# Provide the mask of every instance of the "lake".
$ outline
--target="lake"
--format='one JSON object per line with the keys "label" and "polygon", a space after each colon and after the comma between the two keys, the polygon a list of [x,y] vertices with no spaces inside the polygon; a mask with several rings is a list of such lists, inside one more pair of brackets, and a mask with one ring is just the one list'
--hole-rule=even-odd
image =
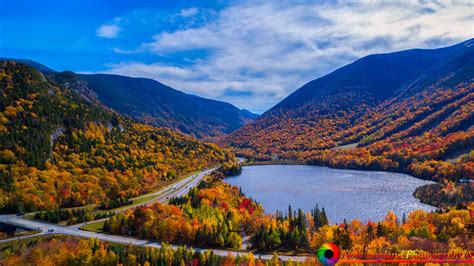
{"label": "lake", "polygon": [[259,166],[245,166],[240,176],[225,178],[227,183],[241,187],[245,194],[262,204],[266,212],[272,213],[278,210],[286,212],[290,204],[295,211],[298,207],[308,212],[317,204],[325,209],[331,223],[341,223],[345,217],[347,220],[358,219],[364,222],[383,220],[388,210],[393,210],[397,216],[401,220],[403,213],[408,214],[411,210],[420,209],[432,212],[436,208],[422,203],[412,195],[416,187],[434,182],[423,180],[404,174],[385,172],[334,169],[326,167],[299,165],[261,165]]}

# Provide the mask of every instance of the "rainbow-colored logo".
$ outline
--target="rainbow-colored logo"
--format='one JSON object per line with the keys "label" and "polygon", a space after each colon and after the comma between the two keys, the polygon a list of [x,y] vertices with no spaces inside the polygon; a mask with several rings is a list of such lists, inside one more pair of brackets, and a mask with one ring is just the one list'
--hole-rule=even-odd
{"label": "rainbow-colored logo", "polygon": [[332,243],[325,243],[318,249],[317,256],[320,262],[325,265],[334,265],[339,260],[340,254],[339,248],[334,244]]}

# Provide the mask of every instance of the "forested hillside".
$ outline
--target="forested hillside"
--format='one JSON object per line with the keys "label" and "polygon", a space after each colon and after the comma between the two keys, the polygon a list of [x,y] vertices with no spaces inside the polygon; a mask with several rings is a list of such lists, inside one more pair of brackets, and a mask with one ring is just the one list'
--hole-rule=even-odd
{"label": "forested hillside", "polygon": [[5,266],[22,265],[102,265],[106,266],[125,265],[215,265],[234,263],[237,265],[247,265],[249,261],[255,265],[265,265],[253,256],[243,256],[236,258],[232,256],[224,257],[219,256],[211,251],[202,252],[182,247],[175,249],[169,245],[163,244],[163,248],[153,248],[105,242],[94,239],[80,239],[76,237],[62,236],[41,236],[34,238],[19,242],[11,242],[10,246],[3,247],[0,251],[0,264]]}
{"label": "forested hillside", "polygon": [[202,246],[239,249],[242,244],[241,232],[250,237],[248,242],[250,251],[269,252],[302,252],[314,255],[323,243],[335,243],[340,249],[350,253],[366,256],[370,254],[381,254],[388,252],[402,256],[408,249],[431,253],[464,252],[473,248],[474,244],[469,235],[472,230],[472,221],[470,214],[474,209],[473,203],[467,206],[468,210],[457,210],[451,207],[448,211],[430,213],[420,210],[411,211],[407,216],[397,217],[392,211],[388,211],[384,220],[375,222],[371,221],[364,223],[356,219],[338,224],[330,224],[324,207],[320,208],[317,204],[309,213],[289,207],[287,211],[279,211],[273,214],[264,214],[262,206],[239,192],[238,188],[222,181],[224,171],[215,172],[184,196],[170,200],[170,205],[157,204],[132,210],[114,216],[106,222],[103,229],[107,232],[124,235],[130,234],[140,238],[167,242],[177,244],[191,244],[195,246]]}
{"label": "forested hillside", "polygon": [[0,176],[0,208],[3,212],[12,211],[21,212],[77,206],[93,203],[99,203],[121,197],[132,197],[158,188],[184,174],[232,159],[233,155],[213,145],[200,142],[191,137],[175,133],[171,131],[133,122],[79,96],[75,91],[46,80],[42,73],[24,64],[6,61],[0,61],[1,100],[0,105]]}
{"label": "forested hillside", "polygon": [[226,166],[206,177],[198,186],[193,188],[188,194],[170,199],[168,206],[159,203],[149,206],[141,207],[118,214],[105,222],[103,230],[113,234],[130,234],[145,239],[153,239],[163,242],[191,245],[198,247],[207,247],[240,249],[242,244],[242,233],[250,235],[255,232],[262,219],[266,219],[262,207],[256,202],[242,194],[238,187],[232,186],[222,181],[226,172],[241,168],[239,164],[226,164]]}
{"label": "forested hillside", "polygon": [[406,172],[422,178],[441,181],[467,179],[474,179],[474,40],[469,40],[454,46],[430,50],[417,49],[393,53],[367,56],[303,86],[254,122],[240,129],[221,142],[233,147],[239,155],[261,160],[293,160],[342,168],[384,170]]}
{"label": "forested hillside", "polygon": [[97,94],[98,98],[102,103],[118,112],[129,116],[141,122],[156,126],[169,128],[199,137],[214,136],[226,133],[230,133],[253,120],[257,116],[247,111],[239,109],[229,103],[207,99],[197,96],[184,93],[154,80],[142,78],[135,78],[117,75],[96,74],[94,75],[80,75],[80,78],[87,82],[87,86]]}

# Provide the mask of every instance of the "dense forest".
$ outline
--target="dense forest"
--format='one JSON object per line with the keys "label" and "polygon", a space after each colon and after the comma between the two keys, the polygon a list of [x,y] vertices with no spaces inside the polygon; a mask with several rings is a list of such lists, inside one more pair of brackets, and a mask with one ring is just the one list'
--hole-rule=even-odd
{"label": "dense forest", "polygon": [[[311,212],[306,214],[299,210],[293,214],[277,215],[272,216],[262,225],[251,239],[252,249],[267,251],[281,251],[294,250],[315,252],[323,244],[328,242],[337,244],[341,249],[366,256],[376,254],[393,253],[398,254],[405,250],[417,250],[432,253],[444,253],[456,251],[462,252],[474,249],[474,243],[472,236],[474,225],[469,211],[452,209],[442,213],[428,213],[421,210],[413,211],[406,217],[396,217],[393,212],[389,211],[385,220],[376,222],[370,221],[365,224],[357,220],[345,221],[341,224],[328,225],[321,211],[316,208]],[[470,212],[474,211],[474,203],[469,206]]]}
{"label": "dense forest", "polygon": [[103,230],[114,234],[133,235],[141,238],[180,244],[184,244],[202,247],[232,248],[239,249],[242,244],[242,233],[251,234],[255,231],[263,213],[262,207],[243,195],[237,187],[233,187],[226,183],[222,182],[224,172],[233,172],[232,168],[240,169],[239,165],[233,164],[211,174],[196,187],[191,190],[188,194],[181,197],[170,199],[168,206],[158,203],[151,206],[141,207],[118,214],[105,222]]}
{"label": "dense forest", "polygon": [[416,188],[413,194],[415,197],[420,199],[424,203],[443,208],[450,206],[464,207],[468,202],[474,202],[474,185],[469,182],[464,182],[460,183],[444,180],[443,179],[442,183],[430,184],[426,185]]}
{"label": "dense forest", "polygon": [[[47,237],[38,237],[31,240],[27,240],[20,243],[15,242],[10,245],[0,246],[0,264],[5,266],[24,265],[106,265],[114,266],[117,265],[125,265],[129,266],[140,265],[148,266],[149,265],[257,265],[261,266],[266,265],[265,263],[251,254],[239,256],[219,256],[210,251],[201,252],[183,247],[174,249],[165,244],[160,248],[149,248],[104,242],[92,239],[87,240],[63,236],[49,236]],[[285,265],[286,263],[279,261],[275,256],[270,265]],[[303,265],[314,265],[314,258],[309,260]],[[296,265],[295,262],[291,263],[288,265]]]}
{"label": "dense forest", "polygon": [[41,73],[30,67],[20,63],[0,61],[1,100],[0,105],[0,183],[0,209],[4,212],[19,212],[43,210],[80,206],[93,203],[97,204],[122,198],[130,198],[157,189],[190,172],[209,167],[234,159],[232,154],[212,144],[207,144],[171,131],[133,122],[104,108],[100,105],[87,101],[73,91],[46,79]]}
{"label": "dense forest", "polygon": [[250,236],[248,246],[251,251],[277,252],[316,252],[321,245],[328,242],[335,243],[344,250],[364,255],[390,253],[400,253],[405,250],[418,250],[431,253],[445,253],[451,251],[474,250],[474,239],[470,236],[474,231],[472,216],[474,209],[474,202],[465,209],[450,208],[445,211],[430,213],[420,210],[414,211],[403,217],[397,217],[389,210],[384,221],[370,221],[365,224],[357,220],[345,221],[341,224],[330,224],[325,209],[316,205],[310,213],[306,213],[301,210],[292,210],[291,205],[286,212],[278,212],[272,215],[264,214],[261,206],[239,192],[238,188],[230,186],[222,181],[222,170],[211,175],[187,195],[171,200],[169,205],[157,204],[128,211],[124,214],[118,214],[105,223],[104,230],[116,234],[137,236],[141,238],[178,244],[191,244],[195,246],[201,246],[240,249],[243,235]]}

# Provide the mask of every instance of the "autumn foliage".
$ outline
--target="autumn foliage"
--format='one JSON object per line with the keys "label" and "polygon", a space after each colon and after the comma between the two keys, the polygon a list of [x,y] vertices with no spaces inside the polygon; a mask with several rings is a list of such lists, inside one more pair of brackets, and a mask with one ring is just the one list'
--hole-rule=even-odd
{"label": "autumn foliage", "polygon": [[263,209],[252,200],[244,196],[237,187],[222,182],[223,175],[220,170],[207,177],[207,181],[201,181],[198,187],[194,188],[185,196],[171,199],[168,206],[158,203],[151,206],[141,207],[115,215],[105,223],[104,230],[111,233],[137,236],[141,238],[195,246],[218,247],[222,248],[226,247],[240,249],[242,242],[242,232],[249,235],[254,233],[263,215]]}
{"label": "autumn foliage", "polygon": [[216,172],[187,195],[171,200],[169,205],[156,204],[148,207],[141,207],[112,217],[104,226],[105,231],[116,234],[137,236],[141,238],[180,244],[190,244],[196,247],[212,247],[241,249],[242,236],[249,236],[249,247],[251,251],[270,252],[276,251],[283,252],[291,251],[302,252],[315,252],[323,243],[330,242],[335,243],[345,251],[361,254],[371,254],[388,252],[398,254],[405,250],[417,250],[430,253],[445,253],[453,251],[474,250],[474,243],[471,235],[474,231],[474,221],[472,217],[474,210],[474,204],[470,204],[466,209],[449,208],[445,211],[429,213],[421,210],[412,211],[407,217],[396,217],[392,211],[388,211],[384,221],[370,221],[365,224],[358,220],[345,221],[341,224],[330,224],[325,209],[317,206],[309,213],[290,208],[285,212],[281,211],[274,214],[264,214],[261,206],[243,195],[238,189],[223,182],[221,172]]}
{"label": "autumn foliage", "polygon": [[231,265],[248,265],[249,261],[255,265],[255,259],[252,255],[236,257],[231,256],[225,257],[218,256],[211,251],[201,252],[181,247],[174,249],[168,245],[164,244],[161,248],[149,248],[112,243],[105,242],[93,239],[88,240],[62,236],[35,238],[30,241],[26,241],[18,245],[16,243],[3,249],[0,253],[0,264],[8,266],[12,265],[109,265],[111,266],[120,265],[219,265],[231,262]]}
{"label": "autumn foliage", "polygon": [[[252,240],[252,247],[258,250],[278,250],[282,251],[291,250],[310,251],[314,252],[323,244],[329,242],[337,244],[341,249],[351,253],[367,255],[390,253],[398,254],[405,250],[417,250],[430,253],[437,253],[460,252],[474,250],[474,242],[471,236],[474,230],[474,224],[469,210],[458,210],[453,209],[442,213],[430,213],[420,210],[413,211],[406,217],[396,217],[394,213],[389,211],[384,221],[370,221],[365,224],[358,220],[354,220],[340,224],[321,224],[314,212],[305,214],[300,210],[293,215],[277,215],[270,218],[267,222],[263,224],[259,231]],[[473,203],[470,207],[472,213],[474,209]],[[296,240],[299,242],[292,242],[288,239]]]}
{"label": "autumn foliage", "polygon": [[0,62],[1,101],[0,106],[0,140],[2,144],[0,151],[0,209],[4,211],[15,211],[20,212],[52,209],[110,202],[118,198],[130,198],[157,189],[190,172],[212,166],[233,159],[233,155],[213,145],[200,142],[193,138],[162,129],[136,123],[105,109],[99,105],[87,102],[73,91],[46,80],[41,73],[27,66],[12,62]]}
{"label": "autumn foliage", "polygon": [[417,92],[407,92],[403,95],[381,101],[363,93],[342,92],[335,95],[327,95],[321,99],[310,101],[304,106],[293,109],[278,108],[263,115],[255,122],[241,128],[228,137],[221,139],[220,143],[232,147],[237,155],[259,161],[274,160],[295,161],[341,168],[392,171],[407,173],[420,178],[438,181],[446,180],[455,181],[474,178],[474,158],[472,151],[474,144],[474,84],[469,81],[447,87],[445,83],[436,83]]}

